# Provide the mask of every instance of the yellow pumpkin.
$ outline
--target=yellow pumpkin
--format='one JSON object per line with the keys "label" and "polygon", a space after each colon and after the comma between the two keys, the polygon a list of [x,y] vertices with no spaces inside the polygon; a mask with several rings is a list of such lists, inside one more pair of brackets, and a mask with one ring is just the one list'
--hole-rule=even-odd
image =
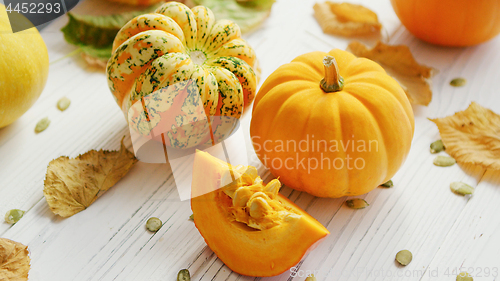
{"label": "yellow pumpkin", "polygon": [[[107,65],[107,74],[109,87],[118,104],[122,109],[131,127],[141,134],[153,138],[152,132],[174,129],[164,134],[164,143],[172,147],[185,148],[207,143],[211,144],[213,138],[220,140],[228,136],[227,127],[231,132],[232,126],[210,124],[210,130],[206,122],[199,122],[202,118],[218,116],[207,121],[217,120],[221,123],[239,119],[245,108],[249,106],[253,100],[256,92],[256,76],[253,69],[256,59],[255,52],[241,37],[240,28],[234,22],[222,19],[217,21],[211,10],[201,5],[190,9],[182,3],[168,2],[159,7],[154,13],[138,16],[126,24],[117,34],[113,44],[113,53]],[[147,114],[142,109],[141,102],[149,104]],[[195,96],[189,96],[195,92]]]}
{"label": "yellow pumpkin", "polygon": [[308,250],[328,235],[329,231],[316,220],[285,197],[278,193],[281,184],[277,178],[265,185],[257,174],[257,170],[250,166],[233,166],[218,159],[205,152],[196,151],[193,169],[192,194],[204,194],[191,199],[191,205],[194,221],[196,226],[208,245],[223,262],[233,271],[243,275],[264,277],[278,275],[288,270],[299,262]]}
{"label": "yellow pumpkin", "polygon": [[328,53],[314,52],[299,56],[291,62],[280,67],[266,79],[256,98],[253,110],[250,131],[253,144],[257,154],[265,166],[287,186],[321,197],[338,197],[364,194],[390,179],[403,163],[409,151],[414,131],[414,119],[411,106],[403,90],[397,82],[387,74],[381,66],[371,60],[356,57],[345,51],[334,49]]}
{"label": "yellow pumpkin", "polygon": [[483,0],[479,1],[463,0],[390,0],[394,10],[404,26],[413,34],[417,37],[431,43],[448,46],[468,46],[478,44],[487,41],[500,33],[500,1],[496,0]]}
{"label": "yellow pumpkin", "polygon": [[[34,27],[18,32],[12,33],[7,12],[4,5],[0,4],[0,128],[8,125],[15,121],[29,109],[36,101],[44,89],[48,77],[49,67],[49,61],[48,52],[45,44],[37,29]],[[23,25],[33,25],[22,14],[12,13],[13,19]]]}

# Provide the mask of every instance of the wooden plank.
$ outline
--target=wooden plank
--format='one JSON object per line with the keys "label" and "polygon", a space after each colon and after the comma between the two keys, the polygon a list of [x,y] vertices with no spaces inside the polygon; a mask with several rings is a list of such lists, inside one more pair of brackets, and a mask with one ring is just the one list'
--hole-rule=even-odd
{"label": "wooden plank", "polygon": [[[32,261],[31,280],[173,280],[180,269],[189,268],[194,280],[258,280],[233,273],[210,250],[188,217],[191,213],[189,201],[180,201],[167,165],[138,163],[127,176],[100,198],[88,209],[68,219],[61,219],[51,213],[42,195],[44,175],[49,161],[62,155],[76,156],[90,149],[117,149],[122,135],[128,135],[128,128],[122,114],[108,90],[104,74],[85,65],[79,56],[65,57],[75,49],[65,43],[59,30],[67,20],[63,18],[55,21],[42,32],[48,47],[51,63],[49,80],[40,100],[24,116],[11,126],[0,130],[0,214],[15,207],[28,210],[24,218],[14,226],[0,223],[0,235],[29,245]],[[391,189],[377,189],[363,196],[371,205],[365,210],[350,210],[343,205],[347,198],[322,199],[286,188],[280,191],[328,227],[332,233],[295,268],[269,280],[303,280],[307,272],[315,272],[319,280],[434,280],[429,274],[438,268],[440,280],[454,280],[453,276],[444,276],[445,269],[462,266],[486,269],[499,265],[499,242],[498,195],[499,178],[491,170],[486,173],[480,168],[455,166],[447,168],[434,167],[428,145],[440,137],[437,128],[427,117],[442,117],[464,109],[473,100],[500,113],[499,47],[500,38],[472,48],[445,48],[431,45],[414,38],[400,25],[388,1],[366,1],[357,1],[375,10],[384,25],[390,44],[407,44],[420,62],[440,70],[433,79],[434,99],[428,107],[415,106],[416,129],[411,152],[405,164],[394,178],[395,187]],[[270,17],[261,28],[245,37],[257,51],[264,79],[280,65],[303,53],[316,50],[327,51],[334,47],[345,49],[350,39],[324,35],[311,14],[314,1],[282,0],[276,3]],[[454,195],[449,189],[449,182],[459,180],[478,187],[471,200]],[[400,267],[393,261],[397,251],[407,248],[413,252],[414,260],[406,267]],[[150,233],[143,227],[150,216],[158,216],[166,224],[155,234]],[[52,122],[48,130],[35,136],[33,129],[36,121],[48,115]],[[63,95],[73,100],[69,109],[61,114],[54,105]],[[249,130],[251,112],[247,112],[241,123],[247,138],[246,147],[251,149]],[[453,88],[447,83],[455,77],[464,77],[469,81],[463,88]],[[261,168],[261,174],[268,180],[272,177]],[[255,162],[255,155],[249,150],[251,161]],[[489,277],[474,280],[499,280]]]}
{"label": "wooden plank", "polygon": [[500,197],[500,175],[498,171],[488,170],[476,188],[475,192],[471,198],[454,195],[460,200],[467,201],[466,207],[450,229],[447,238],[440,247],[422,280],[423,281],[431,280],[435,275],[439,275],[442,280],[455,280],[456,276],[462,272],[468,272],[476,281],[499,280],[500,270],[499,254],[500,252],[500,243],[498,243],[498,237],[500,237],[500,204],[498,204]]}

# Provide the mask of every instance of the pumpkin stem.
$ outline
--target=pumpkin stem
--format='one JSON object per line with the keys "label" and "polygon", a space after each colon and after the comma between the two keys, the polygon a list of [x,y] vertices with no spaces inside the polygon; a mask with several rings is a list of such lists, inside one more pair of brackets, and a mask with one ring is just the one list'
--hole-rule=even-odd
{"label": "pumpkin stem", "polygon": [[324,92],[328,93],[332,92],[341,91],[344,85],[344,79],[340,76],[337,63],[333,56],[326,56],[323,60],[324,67],[325,71],[325,77],[320,81],[320,86]]}

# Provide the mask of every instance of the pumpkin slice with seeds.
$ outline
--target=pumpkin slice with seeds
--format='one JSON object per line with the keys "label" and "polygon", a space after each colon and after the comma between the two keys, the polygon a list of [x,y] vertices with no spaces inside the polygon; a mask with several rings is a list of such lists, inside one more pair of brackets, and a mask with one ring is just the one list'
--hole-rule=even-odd
{"label": "pumpkin slice with seeds", "polygon": [[299,262],[309,249],[328,235],[329,231],[319,222],[299,207],[278,192],[281,184],[277,178],[266,184],[263,183],[255,168],[250,166],[234,166],[216,158],[205,152],[196,151],[193,170],[192,195],[204,194],[191,199],[191,207],[193,212],[195,225],[208,245],[227,266],[239,274],[262,277],[278,275],[288,270]]}

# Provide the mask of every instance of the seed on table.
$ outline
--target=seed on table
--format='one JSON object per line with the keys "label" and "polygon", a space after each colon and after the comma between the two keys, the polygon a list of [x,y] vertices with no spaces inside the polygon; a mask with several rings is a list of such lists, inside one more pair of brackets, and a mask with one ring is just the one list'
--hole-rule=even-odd
{"label": "seed on table", "polygon": [[346,201],[346,205],[350,208],[355,209],[363,209],[370,205],[363,199],[351,199]]}
{"label": "seed on table", "polygon": [[433,164],[437,166],[444,167],[446,167],[454,165],[456,162],[457,161],[453,158],[452,157],[439,155],[433,160]]}
{"label": "seed on table", "polygon": [[464,86],[466,84],[466,80],[467,79],[459,77],[461,78],[456,78],[451,80],[450,83],[451,86],[458,87]]}
{"label": "seed on table", "polygon": [[473,194],[475,190],[472,186],[471,186],[462,182],[452,182],[450,185],[450,189],[455,193],[461,195],[466,195]]}
{"label": "seed on table", "polygon": [[444,144],[443,144],[442,140],[438,140],[430,144],[430,152],[433,154],[440,152],[444,150],[445,150]]}
{"label": "seed on table", "polygon": [[402,265],[405,266],[409,264],[412,260],[412,253],[408,250],[400,250],[396,255],[396,261]]}
{"label": "seed on table", "polygon": [[162,221],[158,218],[154,217],[150,217],[152,218],[149,218],[146,224],[146,227],[149,231],[154,232],[158,231],[161,227],[162,225]]}
{"label": "seed on table", "polygon": [[23,216],[25,213],[26,212],[18,209],[13,209],[8,211],[7,212],[5,215],[5,221],[10,224],[14,224],[18,222]]}
{"label": "seed on table", "polygon": [[393,187],[393,181],[391,180],[388,181],[380,185],[382,187],[389,188]]}
{"label": "seed on table", "polygon": [[190,278],[190,273],[188,269],[183,269],[179,271],[177,277],[177,281],[188,281],[192,280]]}
{"label": "seed on table", "polygon": [[35,133],[39,133],[45,130],[49,126],[50,122],[50,119],[49,121],[48,117],[46,117],[42,119],[36,124],[35,131]]}
{"label": "seed on table", "polygon": [[468,273],[466,272],[461,272],[461,273],[457,275],[456,280],[457,281],[473,281],[473,277]]}
{"label": "seed on table", "polygon": [[70,106],[71,102],[67,97],[62,97],[64,98],[59,99],[57,103],[57,107],[60,111],[64,111]]}
{"label": "seed on table", "polygon": [[306,281],[317,281],[316,276],[315,278],[314,274],[312,274],[308,276],[305,280]]}

